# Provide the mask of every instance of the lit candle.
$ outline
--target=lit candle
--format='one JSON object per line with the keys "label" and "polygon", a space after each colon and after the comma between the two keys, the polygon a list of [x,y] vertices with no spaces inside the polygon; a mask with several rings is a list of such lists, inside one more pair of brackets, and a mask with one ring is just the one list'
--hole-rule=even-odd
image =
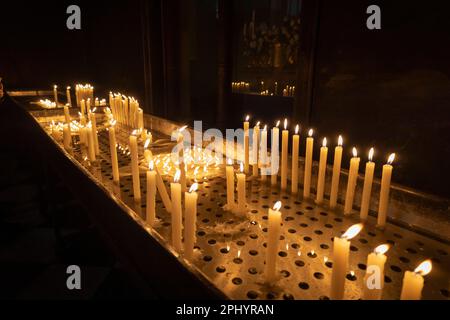
{"label": "lit candle", "polygon": [[266,124],[261,132],[260,156],[261,167],[261,178],[262,182],[267,180],[267,167],[268,163],[267,152],[267,126]]}
{"label": "lit candle", "polygon": [[191,187],[189,191],[185,193],[185,217],[184,240],[184,247],[186,259],[192,260],[196,238],[196,228],[197,206],[197,202],[198,196],[196,192],[199,184],[195,183]]}
{"label": "lit candle", "polygon": [[369,254],[368,256],[366,274],[364,279],[363,292],[363,300],[381,300],[384,284],[384,269],[387,258],[385,254],[389,249],[389,245],[384,244],[375,248],[374,252]]}
{"label": "lit candle", "polygon": [[288,144],[289,132],[287,129],[287,119],[285,119],[284,122],[284,129],[282,132],[282,143],[281,172],[281,188],[282,190],[286,190],[287,186],[287,176],[288,156]]}
{"label": "lit candle", "polygon": [[146,210],[146,220],[149,225],[152,226],[154,225],[156,213],[155,210],[156,185],[156,173],[154,170],[154,165],[153,161],[150,161],[149,165],[149,169],[147,172],[147,179]]}
{"label": "lit candle", "polygon": [[80,103],[81,115],[84,117],[86,111],[86,107],[85,100],[83,99],[81,99]]}
{"label": "lit candle", "polygon": [[292,138],[292,160],[291,175],[292,173],[291,182],[291,190],[292,194],[296,195],[298,191],[298,170],[299,148],[299,140],[300,138],[298,132],[299,134],[299,125],[297,124],[295,128],[295,133]]}
{"label": "lit candle", "polygon": [[319,170],[318,175],[317,188],[316,203],[318,204],[322,204],[324,195],[324,190],[326,173],[327,161],[328,148],[327,147],[327,139],[325,138],[324,137],[322,146],[320,150]]}
{"label": "lit candle", "polygon": [[69,86],[67,86],[66,91],[67,101],[67,105],[68,103],[69,107],[72,107],[71,96],[71,92],[70,94],[71,87]]}
{"label": "lit candle", "polygon": [[58,106],[58,96],[57,85],[54,85],[53,89],[54,97],[54,101],[57,108]]}
{"label": "lit candle", "polygon": [[313,133],[313,129],[310,129],[308,133],[308,137],[306,140],[305,164],[304,179],[304,187],[303,194],[304,198],[309,198],[310,196],[311,179],[312,167],[313,146],[314,142]]}
{"label": "lit candle", "polygon": [[70,125],[68,124],[64,124],[63,129],[63,141],[65,150],[70,151],[71,151],[71,134]]}
{"label": "lit candle", "polygon": [[89,97],[86,102],[86,111],[88,115],[91,113],[91,100]]}
{"label": "lit candle", "polygon": [[227,192],[227,209],[231,211],[233,211],[233,210],[235,206],[234,191],[234,184],[235,186],[234,177],[234,172],[233,163],[231,159],[228,159],[226,169]]}
{"label": "lit candle", "polygon": [[244,215],[246,211],[246,176],[244,172],[243,164],[241,162],[240,167],[240,171],[241,172],[236,175],[237,179],[237,183],[238,201],[238,212],[242,215]]}
{"label": "lit candle", "polygon": [[135,131],[133,131],[129,138],[129,147],[131,155],[131,165],[132,173],[133,189],[134,197],[135,201],[139,201],[141,198],[140,185],[139,172],[138,155],[137,138],[135,135]]}
{"label": "lit candle", "polygon": [[413,272],[407,270],[404,275],[402,288],[400,300],[420,300],[422,295],[422,291],[424,284],[424,280],[423,276],[424,276],[431,272],[432,268],[432,264],[431,260],[426,260],[419,265]]}
{"label": "lit candle", "polygon": [[69,109],[69,105],[65,105],[64,108],[64,112],[65,120],[66,124],[70,124],[71,121]]}
{"label": "lit candle", "polygon": [[343,299],[344,295],[346,274],[347,273],[348,263],[350,244],[350,240],[356,236],[360,232],[363,227],[362,223],[351,226],[341,237],[335,237],[333,245],[333,263],[331,285],[330,298],[334,300],[339,300]]}
{"label": "lit candle", "polygon": [[330,208],[335,208],[337,204],[338,193],[339,189],[339,184],[341,167],[342,157],[343,147],[342,149],[343,141],[342,136],[339,136],[338,142],[338,146],[336,146],[335,151],[334,157],[333,172],[331,187],[330,198]]}
{"label": "lit candle", "polygon": [[352,210],[354,200],[354,196],[357,183],[358,173],[359,168],[360,158],[357,157],[357,152],[356,148],[353,148],[353,156],[350,162],[350,166],[349,171],[347,187],[346,192],[344,212],[345,216],[346,215],[350,214]]}
{"label": "lit candle", "polygon": [[171,193],[172,209],[171,213],[172,235],[172,245],[177,252],[181,254],[182,246],[182,220],[181,197],[181,185],[179,181],[181,173],[178,168],[174,177],[174,181],[171,185]]}
{"label": "lit candle", "polygon": [[90,162],[94,162],[96,159],[95,150],[94,135],[91,122],[89,122],[86,128],[87,135],[88,153],[88,157]]}
{"label": "lit candle", "polygon": [[251,116],[247,115],[244,124],[244,165],[245,173],[248,173],[249,171],[249,121],[250,117]]}
{"label": "lit candle", "polygon": [[253,176],[256,177],[258,176],[258,156],[259,148],[258,146],[259,142],[260,126],[260,122],[257,122],[256,126],[254,127],[253,134],[252,154],[252,168]]}
{"label": "lit candle", "polygon": [[277,183],[278,174],[279,166],[279,127],[280,121],[277,121],[277,123],[275,127],[273,127],[272,131],[271,152],[271,185],[276,187]]}
{"label": "lit candle", "polygon": [[274,204],[273,210],[269,208],[268,221],[268,237],[267,241],[266,262],[266,280],[269,284],[277,279],[276,266],[276,262],[278,254],[279,241],[281,228],[281,214],[280,210],[282,205],[280,201]]}
{"label": "lit candle", "polygon": [[114,120],[108,130],[109,132],[110,153],[111,155],[111,162],[113,174],[113,182],[118,183],[119,183],[119,173],[118,164],[117,149],[117,145],[115,131],[114,124],[115,126],[116,121]]}
{"label": "lit candle", "polygon": [[391,181],[393,167],[392,164],[395,158],[395,154],[393,152],[388,159],[388,163],[383,166],[381,183],[380,198],[379,202],[378,219],[377,223],[378,227],[384,228],[386,221],[387,214],[389,201],[389,196]]}
{"label": "lit candle", "polygon": [[376,163],[372,162],[374,153],[374,148],[371,148],[369,152],[369,160],[366,164],[365,172],[364,185],[363,189],[361,206],[360,213],[360,217],[364,222],[367,218],[370,206],[371,193],[374,173],[375,168],[375,164]]}
{"label": "lit candle", "polygon": [[94,140],[94,145],[95,153],[97,156],[100,155],[100,152],[98,140],[98,135],[96,121],[95,112],[96,108],[95,107],[91,114],[90,112],[89,114],[89,119],[92,124],[92,128]]}

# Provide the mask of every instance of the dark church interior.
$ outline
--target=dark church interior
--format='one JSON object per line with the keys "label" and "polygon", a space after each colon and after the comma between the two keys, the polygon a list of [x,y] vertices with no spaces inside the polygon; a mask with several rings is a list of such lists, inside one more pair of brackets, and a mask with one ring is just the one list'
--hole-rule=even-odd
{"label": "dark church interior", "polygon": [[[264,300],[449,300],[450,280],[450,34],[449,4],[444,1],[212,0],[137,0],[122,2],[80,0],[76,2],[5,2],[0,5],[0,300],[8,300]],[[229,140],[229,129],[237,134]]]}

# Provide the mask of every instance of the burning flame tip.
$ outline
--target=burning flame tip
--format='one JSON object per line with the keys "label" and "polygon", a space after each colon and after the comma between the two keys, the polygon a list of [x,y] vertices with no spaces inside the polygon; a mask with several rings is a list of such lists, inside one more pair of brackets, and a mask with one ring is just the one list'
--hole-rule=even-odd
{"label": "burning flame tip", "polygon": [[414,271],[414,272],[423,276],[424,276],[430,273],[432,269],[432,263],[430,259],[423,261]]}
{"label": "burning flame tip", "polygon": [[342,236],[342,238],[349,240],[350,240],[359,234],[363,227],[363,224],[361,223],[351,226]]}
{"label": "burning flame tip", "polygon": [[281,209],[282,203],[281,201],[277,201],[274,206],[273,209],[273,210],[278,211]]}

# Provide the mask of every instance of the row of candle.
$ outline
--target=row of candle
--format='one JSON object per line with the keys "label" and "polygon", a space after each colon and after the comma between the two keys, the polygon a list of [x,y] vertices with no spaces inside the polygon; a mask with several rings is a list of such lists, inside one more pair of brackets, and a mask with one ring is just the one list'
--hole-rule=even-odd
{"label": "row of candle", "polygon": [[[259,121],[253,129],[253,140],[251,152],[249,145],[249,116],[247,116],[244,125],[244,170],[247,174],[252,163],[253,176],[257,176],[260,168],[262,181],[266,179],[266,174],[262,167],[267,164],[268,159],[267,152],[267,125],[261,132]],[[272,130],[272,145],[270,161],[272,170],[271,186],[277,185],[278,169],[281,165],[281,189],[286,191],[288,176],[288,162],[289,132],[287,128],[287,119],[285,119],[282,134],[281,163],[279,156],[279,121]],[[388,208],[391,179],[393,169],[392,164],[395,158],[395,154],[391,154],[383,167],[378,212],[378,227],[385,227]],[[353,208],[355,192],[359,173],[360,158],[358,156],[356,148],[352,148],[353,156],[350,161],[348,177],[344,206],[344,214],[351,214]],[[375,165],[373,161],[374,149],[371,148],[365,170],[364,184],[360,209],[360,216],[362,220],[366,220],[368,215],[371,196]],[[335,208],[337,204],[343,148],[343,138],[339,136],[334,156],[332,180],[330,190],[330,208]],[[306,142],[303,189],[303,195],[305,199],[311,197],[311,181],[314,143],[313,130],[310,128]],[[316,204],[323,204],[326,174],[328,161],[328,154],[327,139],[324,137],[320,153],[316,193]],[[298,191],[298,174],[299,146],[300,138],[298,124],[292,139],[291,193],[295,195]]]}
{"label": "row of candle", "polygon": [[[94,87],[89,84],[83,84],[85,85],[80,84],[76,84],[75,89],[76,102],[77,106],[81,108],[81,101],[83,100],[88,101],[86,100],[90,99],[90,101],[94,101]],[[69,101],[70,99],[70,87],[67,87],[67,95]]]}
{"label": "row of candle", "polygon": [[250,90],[250,83],[248,82],[244,82],[240,81],[242,82],[232,82],[232,91],[235,92],[249,92]]}
{"label": "row of candle", "polygon": [[286,86],[283,90],[282,95],[285,97],[291,96],[289,97],[291,97],[295,95],[295,86],[291,86],[287,85]]}

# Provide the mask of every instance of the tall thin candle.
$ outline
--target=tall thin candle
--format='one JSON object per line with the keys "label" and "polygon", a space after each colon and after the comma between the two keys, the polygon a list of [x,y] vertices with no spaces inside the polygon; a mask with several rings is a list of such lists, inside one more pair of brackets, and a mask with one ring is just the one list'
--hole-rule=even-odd
{"label": "tall thin candle", "polygon": [[357,155],[357,149],[353,147],[353,157],[351,158],[349,171],[347,187],[345,200],[344,213],[345,215],[349,215],[352,211],[353,206],[354,198],[357,182],[358,174],[360,159]]}
{"label": "tall thin candle", "polygon": [[292,158],[291,175],[292,173],[291,180],[291,190],[292,194],[296,195],[298,191],[298,171],[299,149],[299,142],[300,138],[299,133],[299,125],[297,124],[295,128],[295,133],[292,138]]}
{"label": "tall thin candle", "polygon": [[317,204],[321,204],[323,203],[324,193],[325,179],[326,175],[327,159],[328,152],[327,143],[327,139],[325,138],[324,137],[322,146],[320,150],[319,170],[318,175],[317,187],[316,202]]}
{"label": "tall thin candle", "polygon": [[311,179],[312,169],[313,143],[314,145],[313,130],[314,129],[310,129],[308,133],[308,137],[306,140],[305,164],[304,177],[304,186],[303,197],[305,198],[309,198],[310,196]]}
{"label": "tall thin candle", "polygon": [[343,141],[342,136],[339,136],[338,142],[338,146],[336,146],[335,151],[334,157],[333,172],[330,195],[330,208],[335,208],[337,204],[339,185],[341,167],[342,157],[343,147],[342,149]]}
{"label": "tall thin candle", "polygon": [[393,152],[388,159],[388,163],[383,166],[380,195],[378,215],[378,219],[377,223],[378,227],[384,228],[386,223],[386,219],[388,210],[389,198],[390,189],[392,173],[393,169],[392,163],[395,159],[395,155]]}
{"label": "tall thin candle", "polygon": [[288,146],[289,142],[288,138],[289,136],[289,132],[287,129],[287,119],[285,119],[284,122],[284,129],[282,132],[282,146],[281,167],[281,188],[282,190],[286,190],[287,186],[287,177],[288,155]]}
{"label": "tall thin candle", "polygon": [[371,195],[375,165],[374,161],[372,163],[374,152],[374,148],[371,148],[369,152],[369,160],[366,164],[365,173],[364,184],[361,203],[360,212],[360,219],[364,221],[366,220],[369,212]]}

